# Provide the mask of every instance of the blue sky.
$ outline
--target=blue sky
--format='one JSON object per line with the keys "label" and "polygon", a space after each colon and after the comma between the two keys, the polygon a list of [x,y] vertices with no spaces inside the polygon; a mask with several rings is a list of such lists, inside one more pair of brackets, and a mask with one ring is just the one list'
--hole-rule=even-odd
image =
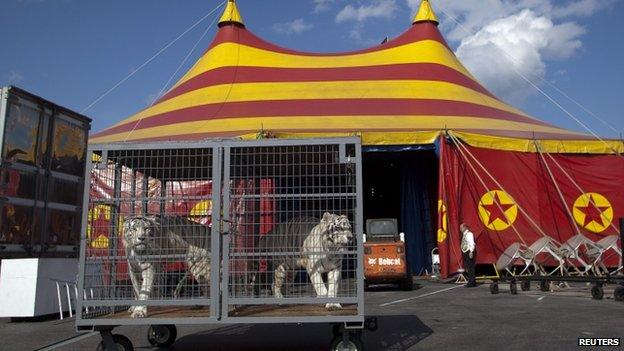
{"label": "blue sky", "polygon": [[[585,130],[527,83],[523,76],[538,85],[575,116],[601,136],[617,138],[624,129],[624,48],[621,44],[624,31],[624,1],[611,0],[432,0],[441,22],[441,29],[462,60],[496,94],[540,119],[575,130]],[[13,84],[80,112],[220,3],[216,0],[134,0],[130,1],[28,0],[2,0],[0,15],[0,34],[4,41],[0,56],[0,85]],[[408,28],[419,0],[237,0],[248,29],[260,36],[279,45],[304,51],[323,52],[346,51],[370,46],[397,35]],[[93,131],[100,130],[146,107],[162,88],[214,18],[220,16],[219,10],[178,41],[130,79],[85,113],[94,119]],[[178,76],[194,63],[211,41],[217,28],[213,26],[186,63]],[[608,123],[608,127],[558,93],[553,86],[563,91]]]}

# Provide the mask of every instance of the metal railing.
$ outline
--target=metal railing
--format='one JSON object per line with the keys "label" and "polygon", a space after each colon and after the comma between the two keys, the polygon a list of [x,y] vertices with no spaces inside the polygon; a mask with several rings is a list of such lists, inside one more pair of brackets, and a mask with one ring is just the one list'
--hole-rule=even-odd
{"label": "metal railing", "polygon": [[[64,313],[63,306],[66,305],[68,309],[69,317],[73,317],[74,310],[72,306],[76,306],[76,301],[78,294],[78,289],[76,281],[71,281],[59,280],[51,278],[49,279],[54,282],[56,286],[58,306],[59,310],[59,316],[60,320],[64,320]],[[93,289],[89,289],[89,292],[85,289],[83,292],[83,300],[94,299],[94,294]],[[66,303],[63,305],[63,297],[67,298],[66,299]],[[85,307],[85,312],[88,312],[89,307]],[[64,295],[62,291],[65,293]]]}

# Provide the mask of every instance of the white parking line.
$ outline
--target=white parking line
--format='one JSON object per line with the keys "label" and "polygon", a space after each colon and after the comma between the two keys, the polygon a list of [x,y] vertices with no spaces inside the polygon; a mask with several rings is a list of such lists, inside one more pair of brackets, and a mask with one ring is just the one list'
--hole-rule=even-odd
{"label": "white parking line", "polygon": [[381,307],[384,307],[396,304],[421,298],[429,296],[448,291],[465,286],[463,285],[457,285],[459,286],[455,286],[437,291],[417,296],[409,298],[403,299],[398,300],[378,305]]}

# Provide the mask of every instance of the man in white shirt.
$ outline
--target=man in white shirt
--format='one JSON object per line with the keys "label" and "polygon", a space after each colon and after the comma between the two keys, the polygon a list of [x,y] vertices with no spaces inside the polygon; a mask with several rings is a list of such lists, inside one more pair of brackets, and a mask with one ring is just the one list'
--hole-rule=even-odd
{"label": "man in white shirt", "polygon": [[474,235],[469,229],[466,224],[462,223],[460,226],[460,231],[462,234],[461,249],[463,257],[464,267],[465,267],[468,280],[466,287],[477,287],[476,280],[475,266],[476,258],[476,247]]}

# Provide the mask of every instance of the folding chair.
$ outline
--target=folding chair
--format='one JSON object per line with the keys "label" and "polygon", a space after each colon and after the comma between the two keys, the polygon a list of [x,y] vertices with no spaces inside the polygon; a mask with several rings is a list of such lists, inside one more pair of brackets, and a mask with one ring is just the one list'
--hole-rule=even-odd
{"label": "folding chair", "polygon": [[511,275],[515,275],[511,269],[512,265],[516,260],[521,258],[520,254],[521,244],[519,243],[514,243],[507,248],[499,258],[497,261],[496,266],[497,271],[501,273],[505,271]]}
{"label": "folding chair", "polygon": [[[566,263],[575,270],[578,274],[583,275],[589,272],[592,266],[583,259],[581,250],[584,248],[586,253],[591,248],[595,247],[596,244],[582,234],[577,234],[566,241],[558,248],[557,253],[563,260],[557,269],[565,268]],[[578,269],[576,263],[580,264],[583,268],[582,271]],[[567,273],[570,272],[566,269]]]}
{"label": "folding chair", "polygon": [[[515,243],[509,246],[501,256],[497,263],[497,269],[508,271],[511,275],[515,275],[510,269],[513,263],[519,260],[524,263],[524,267],[518,275],[524,275],[532,266],[535,272],[539,271],[541,273],[547,275],[551,275],[555,272],[563,267],[561,263],[566,261],[557,253],[558,248],[552,238],[544,236],[536,241],[528,247],[525,245],[519,243]],[[538,263],[538,256],[541,254],[548,254],[560,264],[555,270],[548,272]]]}
{"label": "folding chair", "polygon": [[[618,245],[618,235],[611,235],[604,238],[597,242],[588,249],[586,254],[591,260],[591,268],[597,275],[601,275],[601,273],[608,274],[614,274],[622,270],[622,253]],[[610,272],[604,263],[604,254],[609,251],[612,250],[620,257],[619,262],[619,266],[617,270]]]}
{"label": "folding chair", "polygon": [[[563,273],[562,263],[566,261],[557,253],[558,249],[557,243],[551,237],[544,236],[536,241],[524,251],[522,253],[526,265],[525,272],[527,270],[529,265],[533,265],[535,271],[539,271],[545,275],[551,275],[559,270]],[[558,267],[548,273],[543,266],[538,261],[539,254],[548,254],[559,263]]]}

